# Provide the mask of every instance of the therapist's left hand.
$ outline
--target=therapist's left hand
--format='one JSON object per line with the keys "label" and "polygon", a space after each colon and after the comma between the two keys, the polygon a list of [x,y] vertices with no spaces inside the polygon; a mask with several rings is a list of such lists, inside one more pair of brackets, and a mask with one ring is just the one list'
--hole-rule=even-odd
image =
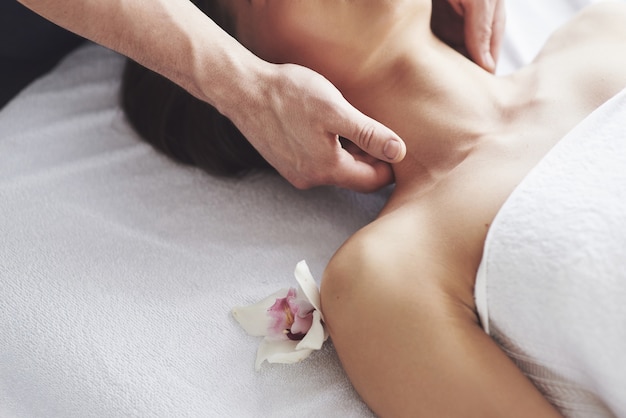
{"label": "therapist's left hand", "polygon": [[433,0],[433,12],[431,25],[434,33],[444,41],[470,58],[486,70],[494,73],[504,32],[506,18],[504,0]]}

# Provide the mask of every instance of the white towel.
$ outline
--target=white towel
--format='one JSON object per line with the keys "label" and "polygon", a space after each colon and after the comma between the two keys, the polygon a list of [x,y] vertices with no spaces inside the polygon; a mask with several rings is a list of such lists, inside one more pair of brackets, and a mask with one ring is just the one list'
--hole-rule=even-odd
{"label": "white towel", "polygon": [[489,232],[476,286],[477,303],[483,326],[555,405],[570,417],[626,417],[626,89],[598,109],[561,140],[516,189],[499,212]]}

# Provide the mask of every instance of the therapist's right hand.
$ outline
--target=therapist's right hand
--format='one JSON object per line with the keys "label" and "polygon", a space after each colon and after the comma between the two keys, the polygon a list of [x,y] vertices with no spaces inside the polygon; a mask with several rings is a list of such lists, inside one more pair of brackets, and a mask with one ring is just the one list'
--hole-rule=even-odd
{"label": "therapist's right hand", "polygon": [[393,131],[354,108],[326,78],[307,68],[291,64],[268,64],[252,85],[256,86],[236,101],[237,110],[226,114],[243,134],[268,162],[285,178],[298,189],[305,189],[322,185],[333,185],[361,192],[373,192],[394,181],[391,164],[402,160],[406,152],[405,144]]}

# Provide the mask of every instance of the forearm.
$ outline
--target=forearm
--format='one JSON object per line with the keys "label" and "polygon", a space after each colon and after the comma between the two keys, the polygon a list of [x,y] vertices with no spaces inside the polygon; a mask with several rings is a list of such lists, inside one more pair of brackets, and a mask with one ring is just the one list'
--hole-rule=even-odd
{"label": "forearm", "polygon": [[234,90],[242,88],[253,75],[255,69],[262,68],[263,62],[252,54],[231,37],[188,0],[66,0],[61,2],[52,0],[19,0],[22,4],[55,23],[82,36],[127,56],[175,82],[197,97],[212,104],[223,112],[233,105]]}
{"label": "forearm", "polygon": [[[364,192],[374,191],[391,182],[394,177],[389,162],[399,162],[407,152],[402,141],[394,132],[356,110],[327,79],[307,68],[295,65],[275,65],[256,57],[187,0],[17,0],[26,6],[62,27],[125,55],[175,82],[198,98],[212,105],[229,118],[246,138],[273,167],[296,187],[305,188],[326,184],[331,184]],[[352,153],[341,147],[338,136],[349,139],[375,159]],[[393,145],[391,155],[385,154],[388,144]]]}

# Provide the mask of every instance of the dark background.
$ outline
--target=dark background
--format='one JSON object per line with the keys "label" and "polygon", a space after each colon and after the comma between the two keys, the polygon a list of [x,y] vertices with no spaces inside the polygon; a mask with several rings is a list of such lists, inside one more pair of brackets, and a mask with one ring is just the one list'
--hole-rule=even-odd
{"label": "dark background", "polygon": [[41,17],[20,4],[15,0],[0,0],[0,108],[4,107],[7,102],[35,79],[49,71],[69,52],[77,47],[84,39],[65,30]]}

